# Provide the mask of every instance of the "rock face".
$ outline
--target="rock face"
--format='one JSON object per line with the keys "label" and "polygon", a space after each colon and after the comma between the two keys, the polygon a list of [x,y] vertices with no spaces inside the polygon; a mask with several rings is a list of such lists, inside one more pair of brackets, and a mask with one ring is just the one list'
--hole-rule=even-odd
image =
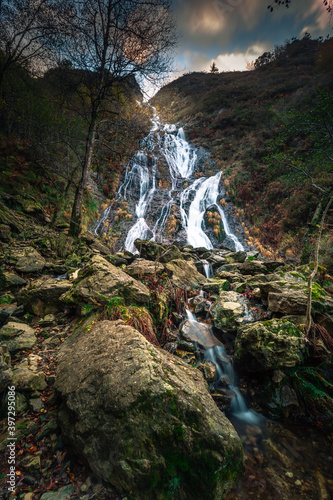
{"label": "rock face", "polygon": [[14,264],[15,269],[21,272],[28,273],[41,271],[44,267],[46,263],[45,259],[32,247],[23,247],[25,248],[16,249],[12,251],[10,257]]}
{"label": "rock face", "polygon": [[43,278],[36,281],[21,291],[17,298],[19,304],[23,304],[27,311],[38,316],[43,316],[55,313],[60,310],[63,309],[64,305],[60,300],[60,296],[70,289],[72,285],[68,280],[58,280]]}
{"label": "rock face", "polygon": [[248,301],[238,293],[231,291],[220,291],[219,298],[215,303],[211,310],[211,313],[215,327],[224,330],[235,331],[241,325],[253,321],[253,317],[249,313]]}
{"label": "rock face", "polygon": [[22,323],[8,322],[0,331],[0,345],[6,345],[10,353],[14,353],[24,349],[29,350],[36,344],[37,340],[35,330],[27,325]]}
{"label": "rock face", "polygon": [[75,305],[79,304],[90,303],[96,299],[101,303],[106,303],[111,298],[115,296],[121,296],[125,298],[130,302],[147,303],[150,296],[149,291],[145,285],[129,276],[120,269],[111,264],[101,256],[97,255],[92,258],[90,262],[79,271],[78,276],[70,290],[61,296],[61,300],[69,304]]}
{"label": "rock face", "polygon": [[216,407],[201,373],[168,353],[152,346],[140,333],[130,327],[118,322],[102,321],[89,332],[83,330],[71,336],[60,349],[56,386],[62,397],[63,402],[59,416],[64,435],[97,475],[113,485],[120,491],[138,500],[195,499],[220,500],[235,484],[243,471],[243,453],[240,440],[232,425]]}
{"label": "rock face", "polygon": [[301,328],[286,320],[282,319],[274,319],[269,321],[259,322],[241,327],[238,332],[235,343],[235,354],[234,359],[236,364],[240,366],[244,371],[253,372],[272,370],[285,367],[291,367],[303,361],[305,348],[305,337]]}

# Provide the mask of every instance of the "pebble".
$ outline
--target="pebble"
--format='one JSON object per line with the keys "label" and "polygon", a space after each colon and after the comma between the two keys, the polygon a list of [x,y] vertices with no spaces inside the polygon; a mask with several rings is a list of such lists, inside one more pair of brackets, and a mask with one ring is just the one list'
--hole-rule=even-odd
{"label": "pebble", "polygon": [[291,478],[293,478],[293,473],[288,471],[284,474],[288,477]]}
{"label": "pebble", "polygon": [[303,483],[299,480],[296,480],[294,484],[297,486],[301,486],[302,484]]}

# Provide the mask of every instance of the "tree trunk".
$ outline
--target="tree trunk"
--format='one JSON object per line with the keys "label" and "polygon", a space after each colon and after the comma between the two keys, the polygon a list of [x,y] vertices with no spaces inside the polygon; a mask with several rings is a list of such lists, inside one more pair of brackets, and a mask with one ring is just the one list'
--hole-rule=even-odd
{"label": "tree trunk", "polygon": [[84,194],[87,185],[88,177],[93,155],[96,131],[97,121],[97,116],[95,113],[91,121],[86,141],[86,147],[83,165],[81,178],[77,187],[74,200],[71,217],[70,225],[69,234],[76,238],[80,234],[82,227],[82,209]]}
{"label": "tree trunk", "polygon": [[310,331],[312,324],[311,309],[312,311],[312,283],[313,279],[317,273],[318,269],[319,259],[319,249],[321,238],[323,228],[325,219],[330,206],[333,201],[333,195],[331,195],[322,215],[316,245],[315,251],[314,268],[308,279],[308,294],[306,316],[306,320],[305,327],[306,335],[308,335]]}

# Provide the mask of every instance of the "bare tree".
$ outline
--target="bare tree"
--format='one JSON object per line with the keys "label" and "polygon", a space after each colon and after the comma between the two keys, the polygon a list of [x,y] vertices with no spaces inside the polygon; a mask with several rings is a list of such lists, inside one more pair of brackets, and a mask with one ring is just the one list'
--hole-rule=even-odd
{"label": "bare tree", "polygon": [[4,76],[10,68],[17,64],[30,70],[34,69],[40,72],[46,68],[46,63],[51,57],[52,51],[60,40],[59,33],[64,22],[68,17],[71,11],[70,6],[71,1],[63,2],[60,0],[0,0],[0,88],[1,88]]}
{"label": "bare tree", "polygon": [[76,237],[81,229],[83,199],[100,127],[106,121],[112,119],[112,100],[120,98],[122,84],[135,82],[134,78],[153,78],[170,71],[170,50],[175,46],[176,40],[175,25],[170,13],[170,0],[89,0],[81,1],[77,0],[74,5],[74,15],[70,24],[64,47],[62,47],[62,56],[72,62],[74,68],[81,70],[83,82],[80,88],[81,98],[87,102],[86,115],[88,129],[85,141],[85,152],[82,164],[82,173],[76,192],[71,216],[70,233]]}
{"label": "bare tree", "polygon": [[[274,3],[269,5],[268,6],[267,8],[272,12],[274,9],[274,7],[277,7],[282,5],[286,7],[288,9],[292,2],[292,0],[274,0]],[[322,2],[326,9],[329,13],[332,13],[333,9],[333,1],[331,0],[322,0]]]}

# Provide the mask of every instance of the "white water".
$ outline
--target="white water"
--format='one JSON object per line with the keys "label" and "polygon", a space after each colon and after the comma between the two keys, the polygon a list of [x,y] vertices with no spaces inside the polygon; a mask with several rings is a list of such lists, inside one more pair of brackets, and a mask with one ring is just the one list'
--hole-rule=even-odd
{"label": "white water", "polygon": [[[134,242],[137,238],[155,241],[169,241],[169,236],[165,229],[174,206],[178,207],[181,219],[182,232],[186,234],[187,243],[197,247],[213,248],[213,243],[205,232],[204,217],[207,210],[211,207],[215,206],[220,214],[226,236],[233,244],[235,251],[244,250],[243,246],[231,231],[224,212],[218,201],[221,172],[207,178],[194,179],[194,175],[197,165],[198,159],[196,151],[186,140],[183,128],[178,128],[174,125],[162,125],[154,109],[154,117],[152,121],[152,127],[147,137],[142,141],[141,148],[128,165],[124,180],[118,191],[117,198],[129,201],[136,199],[134,224],[127,233],[123,248],[137,254]],[[163,158],[169,169],[171,189],[163,194],[156,182],[159,163]],[[112,209],[110,205],[103,213],[94,230],[100,233],[104,231],[106,221],[112,214]],[[188,183],[188,187],[181,189],[184,181]],[[153,205],[155,198],[159,201]]]}

